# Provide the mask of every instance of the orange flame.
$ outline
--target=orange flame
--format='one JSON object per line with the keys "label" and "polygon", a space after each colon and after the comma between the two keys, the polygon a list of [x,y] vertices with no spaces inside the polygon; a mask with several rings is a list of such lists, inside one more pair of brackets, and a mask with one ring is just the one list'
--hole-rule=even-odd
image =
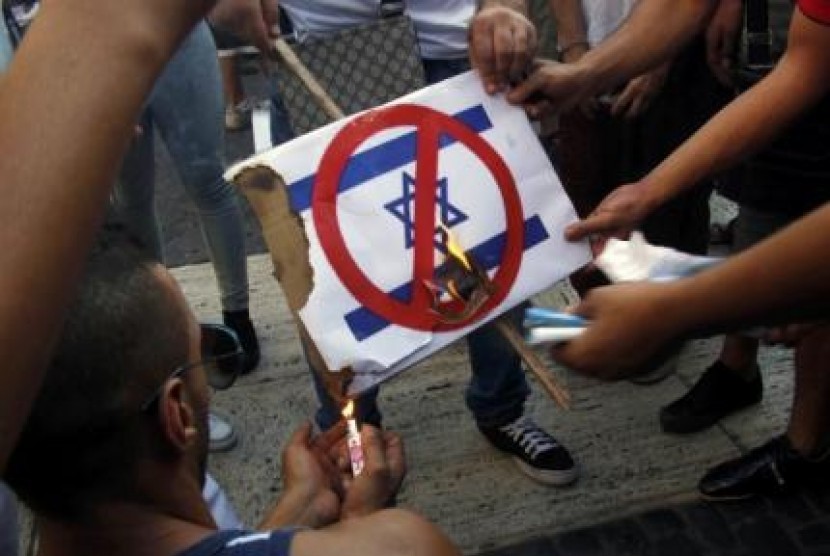
{"label": "orange flame", "polygon": [[343,408],[342,413],[342,414],[345,419],[351,419],[354,413],[354,404],[353,400],[349,400],[345,407]]}
{"label": "orange flame", "polygon": [[450,255],[461,262],[467,271],[472,272],[472,267],[467,257],[463,248],[462,248],[448,228],[443,223],[439,223],[439,225],[446,235],[447,239],[445,244]]}

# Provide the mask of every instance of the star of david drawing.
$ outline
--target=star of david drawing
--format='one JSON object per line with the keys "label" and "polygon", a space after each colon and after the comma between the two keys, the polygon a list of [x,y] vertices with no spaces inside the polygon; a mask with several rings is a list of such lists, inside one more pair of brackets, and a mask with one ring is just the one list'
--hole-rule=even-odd
{"label": "star of david drawing", "polygon": [[[384,208],[402,222],[404,227],[404,241],[406,249],[411,249],[414,245],[415,228],[413,218],[413,207],[415,199],[415,179],[404,171],[402,182],[402,196],[384,205]],[[436,192],[440,221],[449,229],[467,220],[468,216],[457,207],[451,204],[449,199],[448,178],[441,178],[437,183]],[[446,254],[444,231],[436,225],[434,232],[434,245],[440,252]]]}

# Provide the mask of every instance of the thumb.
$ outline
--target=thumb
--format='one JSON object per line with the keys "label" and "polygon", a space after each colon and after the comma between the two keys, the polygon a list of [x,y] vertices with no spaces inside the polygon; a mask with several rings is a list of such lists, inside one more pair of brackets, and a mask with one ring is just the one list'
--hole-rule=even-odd
{"label": "thumb", "polygon": [[380,430],[370,425],[364,424],[361,428],[360,434],[364,457],[367,466],[371,465],[373,469],[383,469],[386,465],[386,460],[383,445],[382,434]]}
{"label": "thumb", "polygon": [[279,9],[277,0],[262,0],[262,10],[264,22],[270,36],[275,37],[279,35]]}
{"label": "thumb", "polygon": [[[532,73],[527,79],[512,87],[508,92],[506,98],[512,104],[516,105],[525,104],[540,90],[541,80],[538,72],[536,73]],[[537,101],[541,99],[535,98],[533,99]]]}
{"label": "thumb", "polygon": [[569,241],[578,241],[595,234],[611,235],[618,227],[611,213],[604,212],[597,214],[591,215],[585,219],[571,224],[565,230],[565,238]]}
{"label": "thumb", "polygon": [[309,446],[310,442],[312,427],[311,422],[306,422],[296,429],[292,434],[287,445],[305,447]]}

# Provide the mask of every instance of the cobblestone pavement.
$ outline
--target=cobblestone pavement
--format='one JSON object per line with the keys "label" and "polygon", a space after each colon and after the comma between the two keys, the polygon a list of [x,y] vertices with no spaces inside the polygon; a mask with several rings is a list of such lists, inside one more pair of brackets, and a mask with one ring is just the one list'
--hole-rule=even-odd
{"label": "cobblestone pavement", "polygon": [[820,556],[830,554],[830,490],[826,491],[784,495],[773,498],[760,498],[748,501],[711,503],[695,502],[659,508],[629,517],[553,536],[542,536],[494,551],[484,553],[480,556],[653,556]]}

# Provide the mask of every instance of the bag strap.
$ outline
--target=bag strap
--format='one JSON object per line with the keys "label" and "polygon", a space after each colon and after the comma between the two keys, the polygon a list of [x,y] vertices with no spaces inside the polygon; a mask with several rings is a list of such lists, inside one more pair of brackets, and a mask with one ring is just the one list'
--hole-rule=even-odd
{"label": "bag strap", "polygon": [[748,67],[752,69],[770,69],[773,64],[771,52],[772,38],[769,22],[769,11],[768,0],[747,0],[744,4],[744,25],[746,45],[746,62]]}
{"label": "bag strap", "polygon": [[399,16],[404,13],[406,6],[405,0],[381,0],[379,7],[378,14],[380,18],[389,18]]}

